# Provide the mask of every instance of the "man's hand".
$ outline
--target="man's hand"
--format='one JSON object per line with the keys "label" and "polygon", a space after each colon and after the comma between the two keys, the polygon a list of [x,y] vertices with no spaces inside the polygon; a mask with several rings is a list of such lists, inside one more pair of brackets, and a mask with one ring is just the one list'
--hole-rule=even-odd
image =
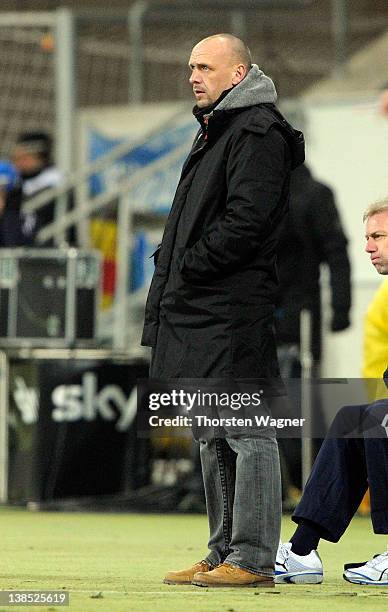
{"label": "man's hand", "polygon": [[333,332],[337,332],[342,331],[346,329],[350,326],[350,321],[348,313],[344,312],[338,312],[333,315],[331,323],[331,329]]}

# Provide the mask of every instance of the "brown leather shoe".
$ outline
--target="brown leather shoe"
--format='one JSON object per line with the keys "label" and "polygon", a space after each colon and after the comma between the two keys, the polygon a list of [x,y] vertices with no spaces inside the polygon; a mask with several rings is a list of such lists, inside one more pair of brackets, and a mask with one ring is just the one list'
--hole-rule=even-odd
{"label": "brown leather shoe", "polygon": [[274,581],[273,577],[261,576],[235,566],[224,563],[220,565],[216,568],[210,571],[204,572],[200,571],[193,576],[192,584],[194,585],[206,587],[274,587]]}
{"label": "brown leather shoe", "polygon": [[193,578],[196,573],[204,574],[212,569],[210,565],[204,560],[197,563],[191,567],[185,570],[177,571],[172,571],[168,572],[163,582],[167,584],[173,584],[178,585],[191,584]]}

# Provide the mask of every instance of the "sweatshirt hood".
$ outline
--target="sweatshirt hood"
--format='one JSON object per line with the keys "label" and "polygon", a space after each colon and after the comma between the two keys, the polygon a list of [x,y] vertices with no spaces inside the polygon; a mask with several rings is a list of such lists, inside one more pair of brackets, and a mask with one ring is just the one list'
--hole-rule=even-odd
{"label": "sweatshirt hood", "polygon": [[246,76],[240,83],[231,89],[228,93],[217,105],[214,110],[221,111],[226,111],[253,106],[262,103],[275,103],[277,99],[277,93],[273,81],[255,64],[254,63]]}
{"label": "sweatshirt hood", "polygon": [[217,117],[218,121],[230,111],[252,107],[260,105],[262,110],[252,122],[250,129],[262,133],[266,131],[271,124],[276,123],[279,127],[289,146],[291,157],[291,169],[294,169],[304,162],[304,141],[303,134],[291,126],[276,107],[277,94],[273,81],[261,71],[257,65],[253,64],[246,76],[240,83],[229,90],[224,91],[216,102],[205,108],[194,107],[193,113],[206,133],[209,118],[213,120]]}

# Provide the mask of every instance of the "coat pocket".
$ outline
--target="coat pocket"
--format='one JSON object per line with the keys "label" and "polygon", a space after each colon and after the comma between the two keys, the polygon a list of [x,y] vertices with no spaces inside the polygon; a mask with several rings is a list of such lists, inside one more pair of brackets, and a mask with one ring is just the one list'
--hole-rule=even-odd
{"label": "coat pocket", "polygon": [[233,371],[235,377],[242,378],[270,378],[279,376],[279,369],[277,360],[276,347],[271,315],[271,318],[260,319],[257,321],[240,321],[239,327],[233,331],[232,342],[232,353]]}

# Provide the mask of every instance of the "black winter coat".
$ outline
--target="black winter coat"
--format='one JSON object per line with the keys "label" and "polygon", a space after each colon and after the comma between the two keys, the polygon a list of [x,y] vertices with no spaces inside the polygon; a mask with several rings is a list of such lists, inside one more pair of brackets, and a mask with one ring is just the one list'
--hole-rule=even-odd
{"label": "black winter coat", "polygon": [[302,134],[293,130],[271,103],[225,111],[214,110],[198,137],[184,166],[164,233],[147,302],[142,344],[154,347],[150,376],[161,378],[199,378],[212,377],[253,378],[277,376],[278,371],[273,331],[273,305],[277,286],[276,253],[281,223],[288,206],[290,170],[304,161],[304,144]]}

